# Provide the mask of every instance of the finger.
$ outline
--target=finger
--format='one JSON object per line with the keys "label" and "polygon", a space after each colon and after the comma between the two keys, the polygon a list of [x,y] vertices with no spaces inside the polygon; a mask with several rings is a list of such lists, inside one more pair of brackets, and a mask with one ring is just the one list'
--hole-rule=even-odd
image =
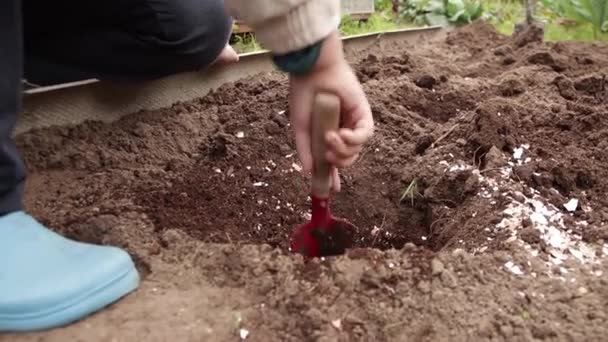
{"label": "finger", "polygon": [[340,129],[339,134],[345,141],[349,145],[361,145],[370,138],[373,133],[373,129],[374,123],[370,105],[362,88],[355,76],[351,74],[354,81],[347,83],[351,86],[340,88],[340,96],[342,100],[342,112],[345,119],[345,128]]}
{"label": "finger", "polygon": [[350,157],[360,152],[362,148],[362,145],[347,145],[340,135],[334,132],[329,132],[326,136],[326,141],[328,146],[328,150],[334,153],[337,157],[341,158],[345,158]]}
{"label": "finger", "polygon": [[345,115],[349,120],[350,127],[346,127],[342,128],[338,131],[338,135],[349,145],[362,145],[372,136],[373,132],[374,124],[371,111],[366,101],[358,107],[352,108],[351,112],[346,112]]}
{"label": "finger", "polygon": [[373,123],[370,123],[359,121],[356,125],[354,129],[343,128],[339,130],[338,134],[342,141],[346,144],[350,146],[363,145],[373,134]]}
{"label": "finger", "polygon": [[331,187],[334,192],[340,192],[341,188],[341,182],[338,169],[334,167],[333,166],[331,176],[332,180],[332,184]]}
{"label": "finger", "polygon": [[330,163],[336,167],[341,168],[345,168],[351,166],[356,160],[359,156],[359,153],[356,154],[350,157],[344,158],[340,158],[336,157],[333,153],[329,152],[328,153],[327,158]]}
{"label": "finger", "polygon": [[295,135],[296,148],[304,173],[310,173],[312,169],[312,165],[313,161],[311,149],[311,114],[312,94],[300,88],[296,89],[293,85],[290,96],[290,115]]}
{"label": "finger", "polygon": [[331,164],[339,163],[344,160],[348,160],[357,155],[359,155],[363,148],[361,147],[356,149],[358,150],[357,151],[353,151],[353,153],[348,155],[340,155],[330,150],[326,152],[325,157],[327,161]]}

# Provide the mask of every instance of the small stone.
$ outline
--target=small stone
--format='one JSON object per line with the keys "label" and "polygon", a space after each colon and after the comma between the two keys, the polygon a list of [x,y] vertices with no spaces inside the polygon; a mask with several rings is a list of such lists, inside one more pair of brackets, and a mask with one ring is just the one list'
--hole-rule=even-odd
{"label": "small stone", "polygon": [[477,174],[472,173],[466,180],[465,183],[464,188],[464,192],[468,194],[475,194],[478,192],[479,188],[479,178]]}
{"label": "small stone", "polygon": [[506,45],[502,45],[497,47],[493,50],[494,55],[499,56],[504,56],[509,54],[512,53],[512,49],[510,46]]}
{"label": "small stone", "polygon": [[171,248],[177,245],[182,241],[183,241],[184,237],[180,230],[170,229],[163,232],[160,238],[161,244],[168,248]]}
{"label": "small stone", "polygon": [[246,329],[240,329],[239,334],[241,339],[243,340],[247,338],[249,334],[249,331]]}
{"label": "small stone", "polygon": [[289,124],[289,120],[286,116],[282,115],[275,115],[272,120],[280,127],[282,128],[287,126]]}
{"label": "small stone", "polygon": [[521,160],[524,154],[524,148],[520,146],[520,147],[515,148],[513,151],[513,158],[517,160]]}
{"label": "small stone", "polygon": [[552,82],[555,86],[557,86],[559,94],[564,98],[568,100],[575,100],[578,96],[577,92],[574,87],[572,80],[562,75],[558,75]]}
{"label": "small stone", "polygon": [[406,251],[415,251],[416,249],[416,245],[410,242],[408,242],[403,246],[403,250]]}
{"label": "small stone", "polygon": [[436,276],[441,274],[444,270],[444,265],[441,261],[436,258],[433,258],[431,262],[432,275]]}
{"label": "small stone", "polygon": [[[511,194],[511,198],[512,197],[514,201],[521,203],[525,203],[526,199],[526,198],[522,193],[518,192]],[[528,218],[524,218],[523,220],[522,218],[522,226],[526,227],[532,224],[531,220]]]}
{"label": "small stone", "polygon": [[510,97],[514,96],[519,95],[525,92],[525,88],[523,83],[519,79],[513,78],[507,78],[501,82],[498,86],[499,92],[502,96],[506,97]]}
{"label": "small stone", "polygon": [[419,137],[416,142],[415,148],[415,152],[418,154],[422,154],[433,144],[434,140],[433,136],[431,135],[426,134]]}
{"label": "small stone", "polygon": [[444,269],[441,274],[440,278],[443,284],[447,287],[453,289],[457,287],[457,279],[455,275],[450,271],[446,269]]}
{"label": "small stone", "polygon": [[490,320],[481,318],[481,319],[478,325],[478,335],[481,337],[487,338],[491,338],[495,335],[495,330],[494,326]]}
{"label": "small stone", "polygon": [[504,266],[507,270],[516,275],[522,275],[523,273],[520,266],[511,261],[508,261]]}
{"label": "small stone", "polygon": [[427,89],[431,89],[437,84],[437,80],[433,77],[429,75],[424,75],[416,79],[415,84],[419,87]]}
{"label": "small stone", "polygon": [[534,227],[529,226],[526,228],[522,229],[519,233],[520,238],[524,241],[532,245],[537,244],[541,242],[541,236],[540,231],[534,228]]}
{"label": "small stone", "polygon": [[579,287],[577,290],[577,292],[579,296],[583,296],[586,295],[589,291],[584,287]]}
{"label": "small stone", "polygon": [[504,65],[508,65],[512,64],[516,62],[516,59],[512,56],[508,55],[510,56],[505,56],[502,61],[503,66]]}
{"label": "small stone", "polygon": [[295,171],[299,172],[302,171],[302,167],[299,165],[295,163],[292,163],[292,167]]}
{"label": "small stone", "polygon": [[456,140],[456,143],[460,146],[465,146],[467,143],[465,139],[461,138],[460,138]]}
{"label": "small stone", "polygon": [[513,328],[509,325],[502,325],[500,328],[500,332],[503,337],[507,339],[510,339],[513,335]]}
{"label": "small stone", "polygon": [[267,134],[272,135],[276,135],[280,133],[281,131],[281,130],[279,126],[276,122],[272,121],[268,121],[264,126],[264,128]]}
{"label": "small stone", "polygon": [[569,211],[570,212],[575,212],[579,206],[579,202],[578,199],[574,198],[572,199],[571,199],[566,203],[563,205],[565,209]]}
{"label": "small stone", "polygon": [[554,180],[554,176],[546,172],[541,172],[543,173],[537,173],[532,175],[533,185],[540,187],[544,187],[549,188],[553,186]]}
{"label": "small stone", "polygon": [[553,337],[557,337],[557,333],[547,324],[536,324],[531,327],[531,332],[533,337],[536,339],[542,340],[549,339]]}
{"label": "small stone", "polygon": [[156,243],[153,243],[148,249],[149,254],[152,255],[159,255],[161,252],[161,248],[160,244]]}
{"label": "small stone", "polygon": [[514,173],[517,178],[522,181],[526,182],[531,179],[534,173],[534,172],[533,168],[529,165],[519,165],[521,166],[516,166],[514,169]]}
{"label": "small stone", "polygon": [[430,292],[431,290],[430,282],[423,280],[418,283],[418,288],[422,293],[426,294]]}
{"label": "small stone", "polygon": [[486,168],[487,169],[492,169],[504,167],[507,163],[506,157],[504,155],[496,146],[492,146],[485,156]]}

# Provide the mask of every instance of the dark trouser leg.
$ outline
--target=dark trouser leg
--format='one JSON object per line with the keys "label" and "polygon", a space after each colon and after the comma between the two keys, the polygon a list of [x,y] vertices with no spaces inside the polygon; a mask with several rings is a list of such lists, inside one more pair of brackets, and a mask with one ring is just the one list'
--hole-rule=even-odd
{"label": "dark trouser leg", "polygon": [[21,79],[23,67],[22,55],[23,57],[21,19],[21,0],[2,0],[0,4],[0,215],[22,209],[22,195],[25,178],[25,169],[22,161],[11,138],[11,134],[21,107]]}
{"label": "dark trouser leg", "polygon": [[100,1],[64,0],[24,0],[25,43],[26,49],[25,76],[31,83],[43,85],[92,78],[122,80],[135,80],[161,77],[179,72],[199,69],[212,63],[227,43],[231,29],[231,19],[226,15],[223,0],[112,0]]}

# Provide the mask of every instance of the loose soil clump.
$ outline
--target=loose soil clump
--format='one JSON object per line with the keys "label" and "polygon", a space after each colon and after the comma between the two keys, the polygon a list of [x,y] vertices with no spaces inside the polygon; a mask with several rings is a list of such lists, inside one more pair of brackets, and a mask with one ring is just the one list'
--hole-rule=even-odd
{"label": "loose soil clump", "polygon": [[140,290],[109,309],[67,328],[44,333],[5,337],[12,341],[84,339],[89,340],[199,340],[234,341],[244,336],[253,341],[272,341],[599,340],[605,338],[608,301],[608,268],[603,258],[608,252],[608,92],[604,81],[608,70],[608,46],[576,42],[544,43],[534,30],[523,30],[514,37],[503,36],[486,24],[476,23],[423,43],[379,47],[351,61],[368,94],[377,129],[355,166],[341,172],[343,190],[334,196],[332,212],[357,226],[353,247],[342,256],[309,260],[290,254],[288,244],[292,228],[306,221],[309,210],[308,180],[299,166],[289,120],[287,78],[272,73],[226,85],[201,98],[164,109],[136,113],[113,123],[90,122],[70,127],[57,127],[24,133],[16,139],[31,173],[27,186],[27,209],[63,234],[79,240],[120,246],[131,252],[145,277]]}

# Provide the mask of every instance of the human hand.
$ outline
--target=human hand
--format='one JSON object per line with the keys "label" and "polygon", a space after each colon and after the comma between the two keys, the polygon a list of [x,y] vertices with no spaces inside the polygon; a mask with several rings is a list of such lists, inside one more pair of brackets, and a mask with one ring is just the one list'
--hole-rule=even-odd
{"label": "human hand", "polygon": [[212,63],[212,65],[217,65],[234,63],[239,61],[239,57],[235,50],[228,44],[226,44],[226,45],[222,51],[221,51],[219,56]]}
{"label": "human hand", "polygon": [[297,150],[304,172],[310,173],[312,169],[313,159],[311,151],[311,122],[313,98],[316,92],[324,91],[336,94],[341,99],[341,117],[342,127],[336,132],[330,132],[325,136],[328,149],[326,157],[328,162],[333,165],[332,180],[332,191],[340,191],[340,181],[338,169],[347,167],[353,164],[359,156],[365,142],[372,136],[374,125],[370,107],[368,101],[359,81],[344,57],[339,33],[335,32],[324,42],[319,58],[312,71],[304,75],[290,75],[290,115],[294,130]]}

